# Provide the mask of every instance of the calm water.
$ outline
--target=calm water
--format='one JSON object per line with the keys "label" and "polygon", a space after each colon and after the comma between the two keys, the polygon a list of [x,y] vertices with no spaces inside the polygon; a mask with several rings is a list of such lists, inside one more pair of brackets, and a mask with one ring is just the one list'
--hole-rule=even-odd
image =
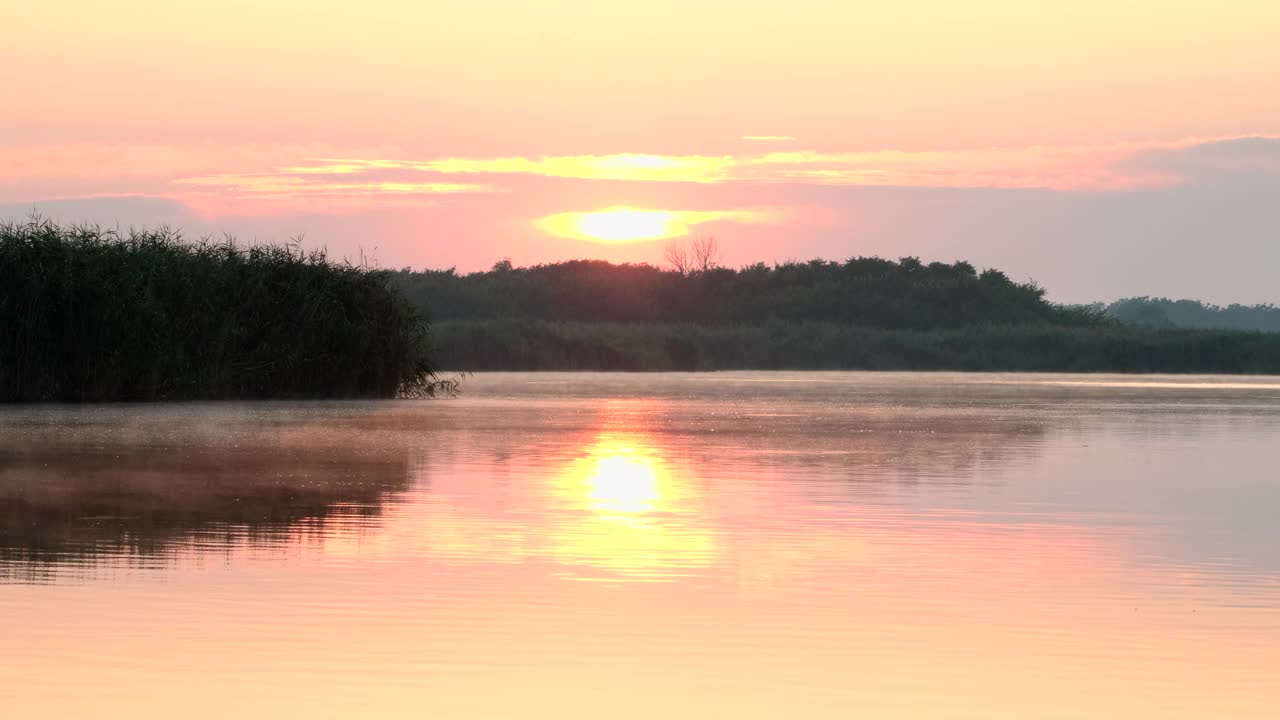
{"label": "calm water", "polygon": [[417,402],[0,408],[0,704],[6,717],[553,718],[1280,718],[1280,379],[820,373],[741,373],[689,375],[488,375],[469,378],[460,400]]}

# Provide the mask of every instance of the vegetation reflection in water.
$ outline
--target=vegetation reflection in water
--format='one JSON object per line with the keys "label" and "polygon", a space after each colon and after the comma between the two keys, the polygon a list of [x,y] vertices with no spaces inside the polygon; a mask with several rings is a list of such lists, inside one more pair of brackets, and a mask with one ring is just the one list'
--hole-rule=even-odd
{"label": "vegetation reflection in water", "polygon": [[12,716],[150,718],[147,708],[183,707],[187,717],[621,717],[850,718],[1228,717],[1273,720],[1277,655],[1274,449],[1280,422],[1273,378],[1244,391],[1239,378],[1092,377],[1089,387],[1065,377],[744,374],[477,377],[463,398],[449,403],[359,403],[18,408],[0,417],[0,548],[0,616],[9,620],[0,643],[0,683]]}
{"label": "vegetation reflection in water", "polygon": [[330,418],[292,415],[283,407],[255,416],[230,406],[102,406],[79,417],[70,408],[34,409],[12,413],[0,427],[0,581],[45,582],[93,578],[101,571],[138,570],[165,571],[199,563],[204,556],[244,557],[327,553],[345,536],[365,536],[381,527],[388,498],[409,489],[411,460],[404,447],[343,444],[338,424],[358,423],[368,414],[342,412]]}

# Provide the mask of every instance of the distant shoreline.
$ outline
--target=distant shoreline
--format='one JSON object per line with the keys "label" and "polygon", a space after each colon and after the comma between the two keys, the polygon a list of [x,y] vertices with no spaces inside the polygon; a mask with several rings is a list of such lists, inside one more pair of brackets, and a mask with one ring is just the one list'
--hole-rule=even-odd
{"label": "distant shoreline", "polygon": [[863,328],[833,323],[773,323],[757,326],[715,326],[509,320],[505,321],[442,321],[432,325],[440,366],[467,371],[632,371],[823,370],[1216,374],[1251,375],[1280,374],[1280,334],[1245,331],[1160,328],[1113,324],[1096,327],[994,326],[922,331]]}
{"label": "distant shoreline", "polygon": [[441,366],[461,371],[645,371],[810,370],[1280,374],[1280,333],[1121,323],[1098,309],[1047,303],[1044,289],[962,261],[949,264],[875,258],[723,268],[708,260],[691,270],[581,260],[519,269],[504,261],[485,273],[387,271],[331,261],[319,252],[303,253],[295,246],[239,246],[231,242],[192,242],[169,230],[118,233],[94,227],[61,226],[35,217],[26,224],[0,224],[0,402],[81,402],[422,397],[455,392],[458,382],[439,373]]}
{"label": "distant shoreline", "polygon": [[1280,374],[1280,334],[1221,328],[1180,328],[1147,312],[1140,316],[1154,321],[1123,323],[1105,306],[1065,306],[1048,302],[1040,285],[1016,282],[997,269],[979,269],[969,263],[857,257],[841,262],[818,260],[724,268],[711,259],[670,268],[580,260],[521,268],[503,260],[486,272],[459,274],[452,270],[397,271],[389,277],[419,311],[433,318],[433,340],[441,366],[480,371],[591,370],[872,370]]}

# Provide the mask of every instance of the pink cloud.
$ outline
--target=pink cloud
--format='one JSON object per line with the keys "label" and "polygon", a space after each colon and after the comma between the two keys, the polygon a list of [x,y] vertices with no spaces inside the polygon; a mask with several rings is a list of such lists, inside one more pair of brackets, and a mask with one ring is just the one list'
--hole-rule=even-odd
{"label": "pink cloud", "polygon": [[615,183],[725,185],[758,184],[829,186],[951,188],[1036,188],[1066,191],[1118,191],[1175,186],[1237,170],[1255,173],[1280,172],[1280,164],[1269,152],[1259,158],[1221,150],[1243,142],[1271,146],[1280,136],[1258,135],[1102,145],[1005,147],[946,150],[890,150],[823,152],[803,149],[718,156],[621,153],[615,154],[480,158],[401,158],[394,148],[339,149],[325,145],[140,144],[136,145],[89,144],[0,148],[0,200],[27,202],[44,199],[138,193],[181,200],[202,215],[282,213],[304,211],[334,213],[390,207],[415,207],[463,194],[491,193],[509,188],[516,177]]}

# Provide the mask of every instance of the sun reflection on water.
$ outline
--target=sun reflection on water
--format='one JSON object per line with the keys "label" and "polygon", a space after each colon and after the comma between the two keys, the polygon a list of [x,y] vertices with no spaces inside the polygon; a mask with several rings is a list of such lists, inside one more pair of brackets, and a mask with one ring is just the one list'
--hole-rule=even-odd
{"label": "sun reflection on water", "polygon": [[558,503],[572,512],[553,526],[552,554],[559,562],[632,578],[656,579],[684,574],[692,569],[713,564],[716,547],[711,530],[694,522],[702,502],[687,470],[672,467],[642,435],[601,435],[581,456],[570,463],[564,475],[553,484]]}
{"label": "sun reflection on water", "polygon": [[603,512],[636,514],[654,510],[662,498],[661,476],[658,461],[649,454],[639,451],[635,447],[617,444],[605,444],[593,449],[594,456],[588,461],[584,481],[586,495],[592,509]]}

